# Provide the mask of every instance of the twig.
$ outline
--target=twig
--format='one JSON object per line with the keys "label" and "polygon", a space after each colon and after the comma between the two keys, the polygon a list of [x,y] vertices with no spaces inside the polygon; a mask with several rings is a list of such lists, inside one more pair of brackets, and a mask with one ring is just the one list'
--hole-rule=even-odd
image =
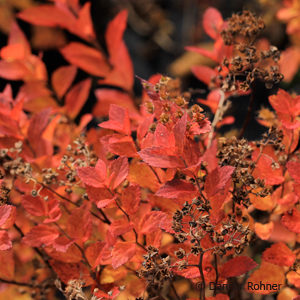
{"label": "twig", "polygon": [[202,282],[200,290],[200,300],[205,300],[205,291],[206,287],[204,274],[203,271],[203,259],[204,253],[203,251],[200,255],[200,259],[198,267],[200,272]]}
{"label": "twig", "polygon": [[214,116],[214,117],[211,127],[212,125],[212,128],[210,132],[209,132],[207,148],[210,148],[212,141],[215,128],[217,124],[223,117],[223,116],[229,105],[224,105],[226,99],[224,91],[220,89],[219,91],[220,95],[220,98],[217,110]]}
{"label": "twig", "polygon": [[248,106],[248,109],[246,117],[242,127],[238,136],[239,139],[241,139],[244,134],[247,127],[250,121],[252,113],[254,106],[255,99],[254,95],[254,91],[252,90],[251,96],[250,98],[250,102]]}
{"label": "twig", "polygon": [[218,282],[218,276],[219,278],[218,269],[217,256],[218,255],[214,254],[214,266],[216,274],[215,285],[214,292],[214,296],[216,296],[216,290],[218,289],[216,289]]}

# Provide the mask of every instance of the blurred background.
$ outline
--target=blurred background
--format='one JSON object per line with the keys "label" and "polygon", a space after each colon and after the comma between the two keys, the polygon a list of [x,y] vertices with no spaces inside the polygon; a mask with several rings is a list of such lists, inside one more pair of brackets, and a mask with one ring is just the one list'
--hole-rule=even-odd
{"label": "blurred background", "polygon": [[[296,34],[286,34],[288,21],[279,20],[277,15],[279,10],[284,7],[290,7],[296,11],[300,6],[300,0],[200,0],[91,0],[91,10],[94,27],[100,45],[105,49],[104,35],[107,24],[116,14],[120,10],[125,8],[129,11],[128,25],[124,38],[133,62],[135,74],[146,79],[157,73],[181,78],[183,90],[194,89],[201,92],[193,95],[193,99],[206,97],[208,91],[205,85],[195,78],[190,71],[191,67],[198,64],[214,66],[213,61],[196,53],[184,51],[184,46],[194,45],[209,49],[213,47],[213,41],[205,34],[202,24],[202,17],[205,10],[210,6],[217,8],[221,13],[224,19],[229,18],[234,13],[247,9],[263,17],[266,27],[262,37],[266,37],[270,42],[281,50],[291,49],[292,54],[289,67],[293,70],[286,70],[291,73],[282,84],[283,88],[300,93],[299,52],[300,43],[299,32],[300,24]],[[58,67],[66,63],[57,49],[66,45],[68,41],[77,41],[77,37],[60,28],[53,28],[38,26],[33,26],[18,19],[17,21],[32,45],[33,53],[42,53],[49,75]],[[33,5],[50,3],[47,1],[24,0],[0,0],[0,47],[4,46],[7,41],[7,35],[17,12],[21,11]],[[248,97],[244,97],[243,101],[232,99],[234,105],[229,113],[236,116],[235,127],[244,119],[247,108]],[[266,90],[263,85],[257,91],[259,99],[256,103],[255,110],[268,105],[268,96],[276,91],[277,86],[270,90]],[[254,139],[265,130],[256,122],[254,115],[249,127],[245,133],[246,138]],[[135,80],[134,93],[139,98],[142,90],[140,82]],[[95,100],[92,95],[82,113],[89,111]],[[14,81],[12,85],[15,93],[22,82]],[[2,91],[7,81],[0,79],[0,88]],[[298,52],[298,63],[295,59],[295,51]],[[88,1],[80,0],[81,5]],[[86,74],[79,75],[78,80]],[[229,130],[225,125],[224,130]]]}

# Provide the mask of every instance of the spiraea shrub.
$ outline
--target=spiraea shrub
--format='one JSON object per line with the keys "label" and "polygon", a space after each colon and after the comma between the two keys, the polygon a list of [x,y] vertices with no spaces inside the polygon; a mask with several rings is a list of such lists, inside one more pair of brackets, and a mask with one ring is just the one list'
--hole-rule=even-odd
{"label": "spiraea shrub", "polygon": [[[127,19],[127,10],[122,10],[110,21],[104,34],[106,50],[98,43],[90,14],[91,2],[55,1],[28,7],[16,16],[24,22],[51,28],[59,27],[70,33],[70,42],[57,49],[67,63],[49,72],[41,54],[32,52],[30,43],[16,21],[12,23],[7,45],[1,48],[0,77],[9,81],[0,95],[0,299],[198,299],[202,300],[261,299],[296,300],[300,291],[300,161],[299,142],[300,120],[300,95],[277,87],[284,78],[291,81],[293,74],[286,69],[287,56],[295,53],[296,45],[282,53],[260,36],[266,26],[261,18],[248,11],[234,14],[225,21],[216,8],[208,8],[203,15],[203,29],[214,42],[212,51],[191,45],[185,49],[211,59],[215,66],[194,65],[191,72],[210,90],[206,99],[194,99],[191,90],[183,91],[180,80],[159,74],[147,79],[137,78],[143,87],[143,95],[138,101],[133,95],[134,71],[123,37]],[[269,106],[256,111],[256,119],[265,129],[263,134],[252,141],[245,139],[244,134],[254,113],[258,86],[274,91],[269,98]],[[234,124],[235,116],[231,114],[232,99],[241,96],[249,97],[248,113],[240,127],[224,134],[223,125]],[[278,18],[288,23],[288,35],[297,34],[294,16],[296,11],[291,1],[285,1],[278,13]],[[97,102],[87,114],[81,112],[90,94],[95,94]],[[15,81],[21,83],[15,92],[10,85]],[[90,126],[92,120],[97,122],[97,126]]]}

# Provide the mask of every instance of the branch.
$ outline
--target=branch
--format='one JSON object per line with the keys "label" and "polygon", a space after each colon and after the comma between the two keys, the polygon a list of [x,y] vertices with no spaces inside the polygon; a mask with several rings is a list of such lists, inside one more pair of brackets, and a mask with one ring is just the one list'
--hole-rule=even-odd
{"label": "branch", "polygon": [[220,94],[220,98],[217,110],[214,116],[214,118],[212,124],[212,128],[210,132],[209,132],[207,148],[210,148],[212,141],[215,129],[216,126],[218,122],[222,120],[224,114],[228,108],[229,106],[229,104],[225,103],[226,97],[225,98],[225,93],[221,89],[219,90]]}

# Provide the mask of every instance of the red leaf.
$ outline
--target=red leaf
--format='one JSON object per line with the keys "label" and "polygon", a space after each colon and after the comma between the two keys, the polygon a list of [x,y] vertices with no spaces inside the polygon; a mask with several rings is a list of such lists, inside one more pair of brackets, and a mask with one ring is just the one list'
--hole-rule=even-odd
{"label": "red leaf", "polygon": [[119,51],[119,48],[122,42],[123,35],[126,28],[127,18],[128,14],[126,10],[121,10],[123,11],[119,12],[113,20],[109,22],[105,35],[106,42],[107,46],[110,56],[112,56]]}
{"label": "red leaf", "polygon": [[222,276],[226,278],[231,277],[236,277],[241,275],[251,270],[257,266],[257,263],[253,261],[250,257],[244,256],[238,256],[232,259],[231,259],[222,266],[220,273]]}
{"label": "red leaf", "polygon": [[182,180],[176,179],[171,180],[173,181],[169,181],[162,186],[156,193],[157,196],[159,196],[167,198],[179,198],[183,197],[187,195],[191,195],[195,194],[196,190],[193,184],[190,183]]}
{"label": "red leaf", "polygon": [[137,138],[139,142],[140,143],[147,133],[151,124],[153,123],[154,115],[151,115],[151,116],[144,118],[140,124],[139,125],[137,129]]}
{"label": "red leaf", "polygon": [[124,136],[116,134],[108,138],[109,151],[120,156],[133,157],[137,156],[137,153],[134,142],[131,136]]}
{"label": "red leaf", "polygon": [[54,90],[59,98],[62,98],[63,96],[69,88],[73,81],[75,77],[77,72],[77,68],[74,66],[70,65],[68,66],[64,66],[57,69],[52,73],[51,82]]}
{"label": "red leaf", "polygon": [[151,211],[144,215],[144,216],[141,221],[139,227],[140,225],[140,234],[146,234],[154,231],[161,227],[166,221],[167,217],[166,213],[159,211]]}
{"label": "red leaf", "polygon": [[73,119],[77,116],[80,111],[85,103],[89,95],[90,90],[92,82],[93,81],[89,78],[80,82],[74,86],[72,88],[67,94],[65,100],[65,104],[66,114],[72,118]]}
{"label": "red leaf", "polygon": [[86,2],[80,10],[78,14],[78,18],[76,21],[76,29],[71,30],[76,34],[89,41],[92,39],[95,39],[95,35],[92,20],[90,11],[91,7],[91,2]]}
{"label": "red leaf", "polygon": [[7,205],[5,204],[0,206],[0,228],[4,229],[8,229],[9,228],[14,224],[16,216],[16,207],[12,205]]}
{"label": "red leaf", "polygon": [[221,29],[223,24],[223,20],[222,16],[218,10],[212,7],[209,7],[205,12],[203,18],[203,27],[206,33],[214,40],[218,38]]}
{"label": "red leaf", "polygon": [[162,147],[166,147],[164,146],[168,144],[169,148],[174,148],[175,144],[175,138],[173,132],[169,131],[167,128],[167,127],[160,123],[158,123],[154,134],[154,146]]}
{"label": "red leaf", "polygon": [[273,244],[272,246],[264,251],[262,255],[262,259],[270,263],[281,266],[289,266],[289,267],[293,265],[296,258],[296,256],[288,247],[285,243],[281,242],[279,243]]}
{"label": "red leaf", "polygon": [[113,189],[117,188],[126,178],[128,174],[129,170],[129,167],[128,160],[126,157],[119,157],[119,158],[113,161],[110,167],[109,186]]}
{"label": "red leaf", "polygon": [[156,147],[151,147],[142,150],[138,152],[141,158],[148,164],[154,167],[167,168],[184,168],[185,166],[182,160],[178,157],[174,155],[168,155],[168,152],[170,152],[170,148]]}
{"label": "red leaf", "polygon": [[65,253],[74,242],[74,240],[71,240],[65,236],[60,236],[54,241],[53,246],[53,247],[56,251]]}
{"label": "red leaf", "polygon": [[0,63],[0,77],[4,78],[8,80],[20,80],[24,79],[25,75],[27,72],[27,70],[23,63],[19,61],[7,61],[1,60]]}
{"label": "red leaf", "polygon": [[112,254],[112,267],[115,269],[119,267],[127,262],[135,255],[136,251],[136,245],[135,243],[127,242],[119,242],[115,244],[111,254]]}
{"label": "red leaf", "polygon": [[92,75],[103,77],[107,75],[110,71],[110,67],[106,59],[103,54],[99,51],[93,48],[89,47],[77,42],[72,42],[60,50],[65,59],[70,63],[80,68],[88,73]]}
{"label": "red leaf", "polygon": [[0,230],[0,251],[7,250],[11,248],[12,248],[12,243],[8,235],[7,231],[3,230]]}
{"label": "red leaf", "polygon": [[22,201],[21,203],[27,212],[34,216],[45,216],[47,213],[47,204],[44,199],[43,199],[39,196],[34,197],[30,195],[25,195],[22,197]]}
{"label": "red leaf", "polygon": [[99,255],[99,254],[103,248],[105,244],[105,242],[97,242],[88,246],[85,250],[85,254],[87,259],[89,263],[92,267],[93,268],[97,267],[96,261]]}
{"label": "red leaf", "polygon": [[110,59],[111,64],[115,67],[111,71],[106,77],[105,79],[99,81],[100,84],[114,85],[124,89],[124,90],[131,91],[134,81],[134,74],[133,65],[125,43],[122,41],[118,50]]}
{"label": "red leaf", "polygon": [[47,152],[47,145],[45,141],[42,137],[42,135],[47,126],[50,116],[51,112],[51,108],[46,108],[33,116],[30,122],[27,135],[32,148],[37,156],[41,156],[46,154]]}
{"label": "red leaf", "polygon": [[31,229],[23,238],[23,242],[28,245],[34,247],[40,247],[43,245],[52,245],[55,240],[55,239],[59,237],[59,233],[57,229],[53,227],[48,226],[50,225],[39,224]]}
{"label": "red leaf", "polygon": [[68,219],[66,229],[67,227],[67,232],[69,236],[73,239],[81,240],[81,241],[85,242],[90,237],[92,229],[92,224],[91,215],[88,208],[86,206],[82,206],[74,209]]}
{"label": "red leaf", "polygon": [[25,35],[24,34],[20,29],[16,22],[13,22],[12,26],[11,27],[9,36],[8,45],[7,46],[2,48],[1,51],[1,57],[4,59],[9,61],[17,59],[23,60],[31,54],[30,44],[27,40]]}
{"label": "red leaf", "polygon": [[230,183],[232,172],[233,174],[234,168],[235,167],[229,166],[225,166],[223,167],[218,167],[208,174],[205,182],[204,189],[206,193],[208,198],[209,198],[219,193],[226,188],[226,186]]}
{"label": "red leaf", "polygon": [[102,187],[104,186],[104,182],[106,178],[106,166],[104,162],[100,159],[99,159],[95,167],[85,167],[77,168],[77,174],[84,184],[94,187]]}
{"label": "red leaf", "polygon": [[116,105],[112,104],[111,104],[109,112],[109,121],[103,122],[99,124],[100,127],[110,129],[128,135],[132,134],[131,133],[130,124],[129,113],[128,115],[128,110]]}
{"label": "red leaf", "polygon": [[216,52],[201,48],[192,46],[188,46],[184,48],[186,49],[185,50],[197,53],[204,56],[209,58],[214,61],[218,63],[219,62],[219,58]]}
{"label": "red leaf", "polygon": [[126,90],[131,90],[133,85],[134,80],[134,76],[133,67],[128,51],[125,44],[122,39],[124,32],[126,28],[127,16],[128,15],[127,11],[123,10],[117,14],[117,15],[108,25],[105,36],[111,64],[115,67],[108,75],[102,83],[120,86]]}
{"label": "red leaf", "polygon": [[300,183],[300,171],[299,173],[300,167],[300,162],[290,161],[286,164],[286,166],[288,171],[292,178],[298,183]]}
{"label": "red leaf", "polygon": [[93,110],[93,115],[98,116],[107,116],[109,112],[110,107],[111,103],[121,107],[127,108],[129,113],[129,116],[133,118],[138,118],[139,114],[137,110],[134,105],[133,99],[126,93],[116,90],[102,88],[104,89],[97,89],[95,92],[96,97],[98,101]]}
{"label": "red leaf", "polygon": [[8,280],[12,280],[14,279],[15,267],[15,262],[13,256],[13,250],[11,249],[7,250],[0,251],[0,267],[1,265],[0,272],[0,278],[2,278]]}
{"label": "red leaf", "polygon": [[137,185],[131,185],[125,189],[123,189],[122,194],[122,198],[121,196],[122,201],[122,205],[127,214],[132,215],[137,212],[140,203],[141,195],[140,187]]}
{"label": "red leaf", "polygon": [[94,280],[90,277],[90,273],[88,269],[84,264],[80,263],[66,263],[61,261],[51,260],[50,259],[50,263],[52,267],[57,274],[61,281],[66,284],[71,280],[78,279],[76,280],[81,280],[84,282],[84,286],[88,286],[94,283]]}
{"label": "red leaf", "polygon": [[112,246],[113,245],[116,243],[116,239],[117,237],[126,233],[130,231],[134,228],[133,224],[131,222],[129,223],[127,219],[123,218],[122,219],[116,220],[111,223],[108,231],[106,236],[107,244]]}
{"label": "red leaf", "polygon": [[290,116],[296,117],[299,114],[300,110],[300,96],[294,97],[293,97],[288,93],[285,91],[281,89],[279,89],[278,93],[269,97],[269,101],[272,106],[277,113],[287,114]]}
{"label": "red leaf", "polygon": [[211,79],[217,76],[217,72],[211,68],[207,66],[203,66],[199,65],[200,66],[193,66],[191,69],[192,72],[196,78],[208,85],[211,83]]}
{"label": "red leaf", "polygon": [[290,211],[286,212],[282,217],[281,219],[281,223],[288,229],[293,232],[298,233],[300,233],[300,212],[295,208]]}
{"label": "red leaf", "polygon": [[73,14],[66,10],[60,9],[59,7],[51,5],[40,5],[38,6],[32,6],[21,12],[18,15],[19,18],[34,25],[47,26],[53,27],[57,26],[69,29],[73,27],[76,20]]}
{"label": "red leaf", "polygon": [[[141,78],[137,76],[136,76],[141,82],[144,89],[149,98],[153,100],[159,100],[160,98],[160,96],[158,92],[156,91],[155,86],[154,84]],[[160,78],[162,76],[159,76],[159,78],[155,78],[157,81],[158,82]]]}
{"label": "red leaf", "polygon": [[284,180],[284,178],[282,174],[282,169],[281,167],[277,168],[272,168],[272,164],[274,160],[269,156],[265,154],[262,154],[259,160],[253,173],[253,175],[260,178],[265,180],[266,185],[276,185],[281,184]]}
{"label": "red leaf", "polygon": [[100,208],[106,207],[108,205],[115,202],[115,198],[113,197],[108,189],[103,187],[104,188],[96,188],[88,185],[87,187],[86,185],[86,191],[90,200],[96,203],[97,207]]}
{"label": "red leaf", "polygon": [[55,199],[51,199],[47,204],[48,206],[48,210],[47,214],[48,218],[47,218],[42,222],[44,223],[48,223],[55,222],[59,220],[62,214],[59,206],[59,202]]}

